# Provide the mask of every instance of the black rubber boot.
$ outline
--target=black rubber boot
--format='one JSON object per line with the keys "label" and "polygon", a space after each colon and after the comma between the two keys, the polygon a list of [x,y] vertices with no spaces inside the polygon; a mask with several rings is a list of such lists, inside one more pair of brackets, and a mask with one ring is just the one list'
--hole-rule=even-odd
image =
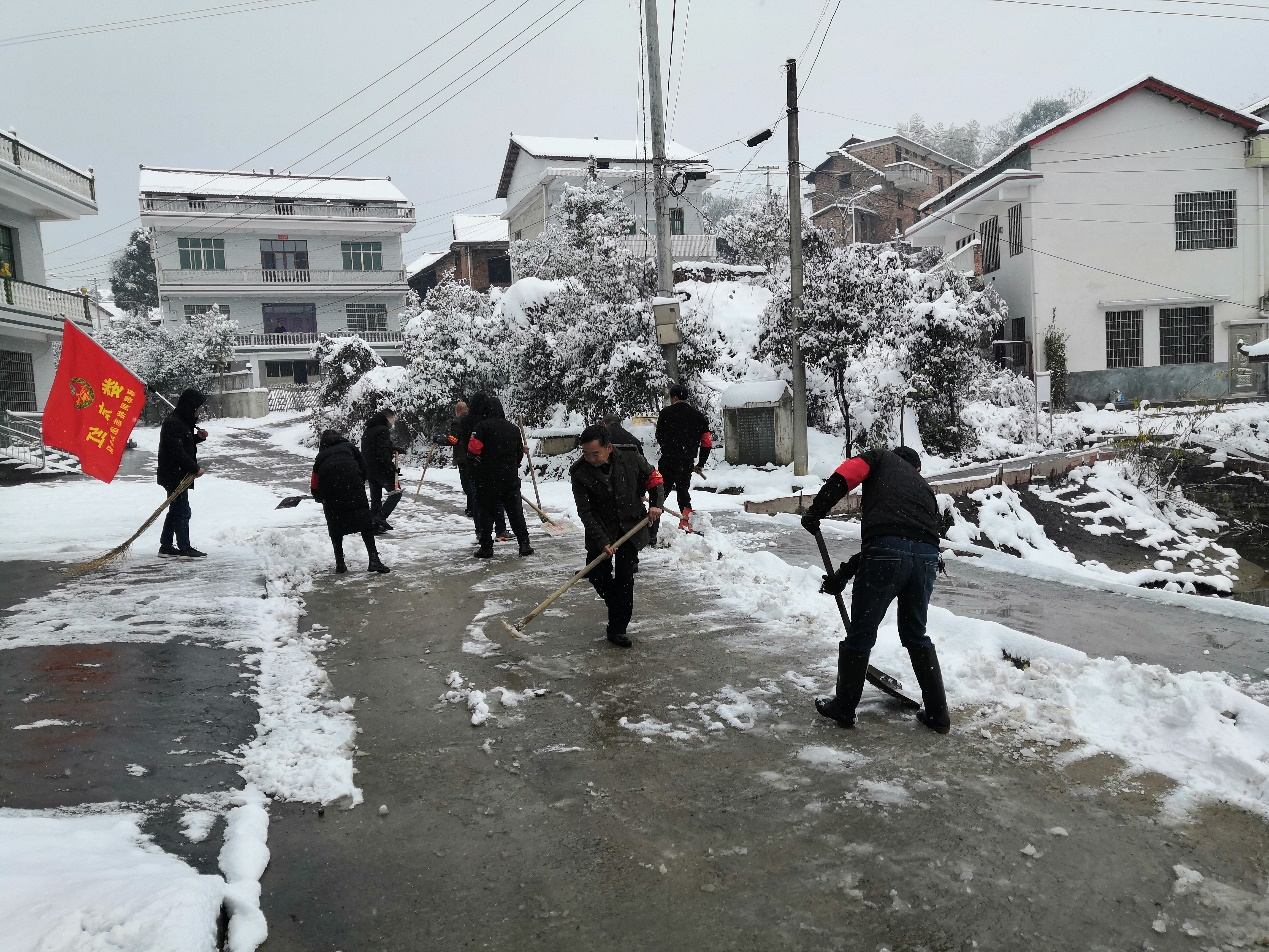
{"label": "black rubber boot", "polygon": [[941,671],[935,647],[908,648],[914,672],[920,687],[924,707],[915,715],[921,723],[937,733],[944,734],[949,733],[951,723]]}
{"label": "black rubber boot", "polygon": [[855,725],[855,711],[862,695],[868,665],[869,655],[846,651],[844,646],[839,645],[839,655],[838,674],[835,696],[830,698],[818,698],[815,702],[817,712],[824,716],[837,722],[839,726],[851,728]]}
{"label": "black rubber boot", "polygon": [[474,554],[474,557],[480,559],[489,559],[493,558],[493,551],[492,544],[488,544],[482,542]]}
{"label": "black rubber boot", "polygon": [[332,537],[332,542],[335,559],[335,572],[339,574],[347,573],[347,570],[343,549],[343,542],[342,538]]}

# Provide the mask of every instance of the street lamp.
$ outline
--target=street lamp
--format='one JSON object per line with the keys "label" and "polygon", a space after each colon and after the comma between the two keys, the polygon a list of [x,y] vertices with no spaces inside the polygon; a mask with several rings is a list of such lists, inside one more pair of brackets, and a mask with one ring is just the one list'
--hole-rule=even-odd
{"label": "street lamp", "polygon": [[854,243],[856,236],[856,204],[862,199],[870,195],[876,194],[884,190],[884,186],[880,184],[875,184],[860,191],[846,201],[845,211],[850,212],[851,230],[851,242]]}

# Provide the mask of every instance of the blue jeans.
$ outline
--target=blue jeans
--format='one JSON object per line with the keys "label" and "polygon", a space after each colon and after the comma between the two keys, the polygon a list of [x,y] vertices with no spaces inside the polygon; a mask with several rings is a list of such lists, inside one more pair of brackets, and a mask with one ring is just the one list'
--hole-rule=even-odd
{"label": "blue jeans", "polygon": [[188,497],[188,489],[176,497],[168,507],[161,533],[160,543],[161,547],[168,547],[172,545],[174,533],[176,540],[176,549],[181,550],[190,549],[189,528],[192,513]]}
{"label": "blue jeans", "polygon": [[898,632],[903,646],[910,648],[933,647],[926,633],[928,606],[936,577],[939,551],[936,545],[888,536],[874,539],[865,544],[852,593],[851,624],[841,645],[844,650],[861,655],[869,654],[876,641],[877,631],[891,602],[898,598]]}

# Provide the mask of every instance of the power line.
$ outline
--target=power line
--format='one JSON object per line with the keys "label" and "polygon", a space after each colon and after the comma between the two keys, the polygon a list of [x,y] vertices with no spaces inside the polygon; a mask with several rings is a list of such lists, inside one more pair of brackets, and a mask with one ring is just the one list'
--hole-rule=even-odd
{"label": "power line", "polygon": [[1108,12],[1178,17],[1189,17],[1250,22],[1269,22],[1269,18],[1238,15],[1176,10],[1157,10],[1103,6],[1084,4],[1070,4],[1054,2],[1050,0],[984,0],[990,2],[1085,12]]}
{"label": "power line", "polygon": [[842,0],[838,0],[821,36],[820,44],[803,80],[801,87],[798,92],[799,98],[809,84],[809,80],[821,54],[826,40],[828,36],[834,21],[840,9]]}
{"label": "power line", "polygon": [[682,86],[682,76],[685,69],[688,29],[690,24],[691,0],[687,0],[681,46],[679,70],[675,77],[675,89],[669,126],[670,138],[673,139],[673,130],[677,115],[677,108]]}
{"label": "power line", "polygon": [[266,11],[311,2],[315,0],[287,0],[281,3],[270,0],[246,0],[243,2],[177,13],[156,15],[132,19],[17,36],[0,39],[0,47],[23,45],[29,43],[160,25],[191,20],[198,20],[243,13]]}

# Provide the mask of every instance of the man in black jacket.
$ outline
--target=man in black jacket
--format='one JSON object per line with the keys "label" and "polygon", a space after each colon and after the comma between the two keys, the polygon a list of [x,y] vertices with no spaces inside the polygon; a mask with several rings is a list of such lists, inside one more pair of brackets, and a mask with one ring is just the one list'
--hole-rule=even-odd
{"label": "man in black jacket", "polygon": [[485,418],[474,429],[467,443],[467,453],[478,501],[478,520],[479,547],[475,554],[476,558],[491,558],[493,554],[493,537],[495,514],[500,506],[504,509],[518,543],[520,557],[533,554],[523,513],[519,467],[524,454],[523,442],[519,428],[507,420],[500,399],[490,396],[485,403]]}
{"label": "man in black jacket", "polygon": [[393,444],[391,431],[396,417],[395,410],[390,407],[370,417],[362,437],[361,448],[370,487],[370,505],[374,532],[378,534],[393,529],[387,520],[401,498],[398,482],[399,472],[395,455],[401,451]]}
{"label": "man in black jacket", "polygon": [[[921,723],[941,734],[950,731],[950,718],[936,649],[926,633],[927,610],[938,568],[940,528],[940,515],[935,495],[920,473],[921,457],[908,446],[894,450],[872,450],[843,462],[822,488],[801,521],[809,533],[817,534],[822,520],[849,491],[862,484],[861,514],[863,546],[852,594],[851,620],[845,639],[840,642],[836,694],[831,698],[815,700],[817,712],[842,726],[853,727],[871,652],[879,627],[891,602],[898,598],[898,634],[907,648],[925,705],[917,716]],[[825,577],[825,591],[841,592],[844,582],[834,588],[835,577]]]}
{"label": "man in black jacket", "polygon": [[617,414],[606,414],[603,420],[604,424],[608,428],[612,445],[620,449],[633,451],[643,456],[643,443],[623,426],[623,418]]}
{"label": "man in black jacket", "polygon": [[[207,431],[197,426],[198,417],[206,399],[198,390],[190,388],[182,392],[173,411],[166,417],[161,427],[159,442],[156,480],[170,495],[187,476],[201,477],[204,472],[197,460],[197,444],[207,439]],[[188,495],[192,485],[170,502],[161,531],[159,555],[165,557],[202,558],[206,554],[192,547],[189,540],[189,527],[192,513]]]}
{"label": "man in black jacket", "polygon": [[673,488],[681,512],[680,529],[689,529],[692,506],[690,494],[690,482],[693,472],[702,473],[713,444],[708,421],[702,412],[687,402],[689,394],[684,385],[676,384],[669,389],[671,404],[660,412],[656,429],[656,438],[660,448],[658,467],[666,482],[666,494]]}
{"label": "man in black jacket", "polygon": [[[480,538],[480,505],[474,473],[475,468],[468,451],[469,440],[476,427],[485,419],[489,396],[479,390],[471,396],[467,412],[456,420],[455,463],[459,467],[460,481],[467,495],[467,514],[472,518],[478,542]],[[499,504],[494,513],[497,537],[502,540],[507,533],[504,508]]]}
{"label": "man in black jacket", "polygon": [[[470,481],[467,469],[466,439],[459,439],[463,426],[463,418],[469,414],[468,404],[461,399],[455,402],[455,414],[445,434],[434,436],[432,442],[439,446],[448,446],[452,448],[454,463],[459,472],[460,484],[466,500],[470,499],[471,492]],[[473,517],[469,501],[465,505],[464,516]]]}
{"label": "man in black jacket", "polygon": [[336,560],[335,572],[341,574],[347,571],[343,548],[343,536],[354,533],[360,533],[368,553],[368,572],[388,573],[389,569],[380,560],[374,537],[371,509],[366,494],[367,467],[363,456],[343,434],[328,429],[321,435],[318,454],[314,462],[309,486],[313,498],[322,504]]}
{"label": "man in black jacket", "polygon": [[[653,525],[661,517],[665,491],[661,474],[640,454],[613,447],[607,426],[596,424],[586,428],[579,439],[583,454],[570,468],[572,489],[579,516],[585,528],[586,556],[587,564],[605,552],[609,557],[586,576],[608,607],[607,639],[618,647],[629,648],[633,643],[627,632],[633,611],[634,577],[638,570],[638,551],[650,543],[651,536],[646,526],[618,548],[613,545],[646,516]],[[643,497],[646,492],[650,508],[644,510]]]}

